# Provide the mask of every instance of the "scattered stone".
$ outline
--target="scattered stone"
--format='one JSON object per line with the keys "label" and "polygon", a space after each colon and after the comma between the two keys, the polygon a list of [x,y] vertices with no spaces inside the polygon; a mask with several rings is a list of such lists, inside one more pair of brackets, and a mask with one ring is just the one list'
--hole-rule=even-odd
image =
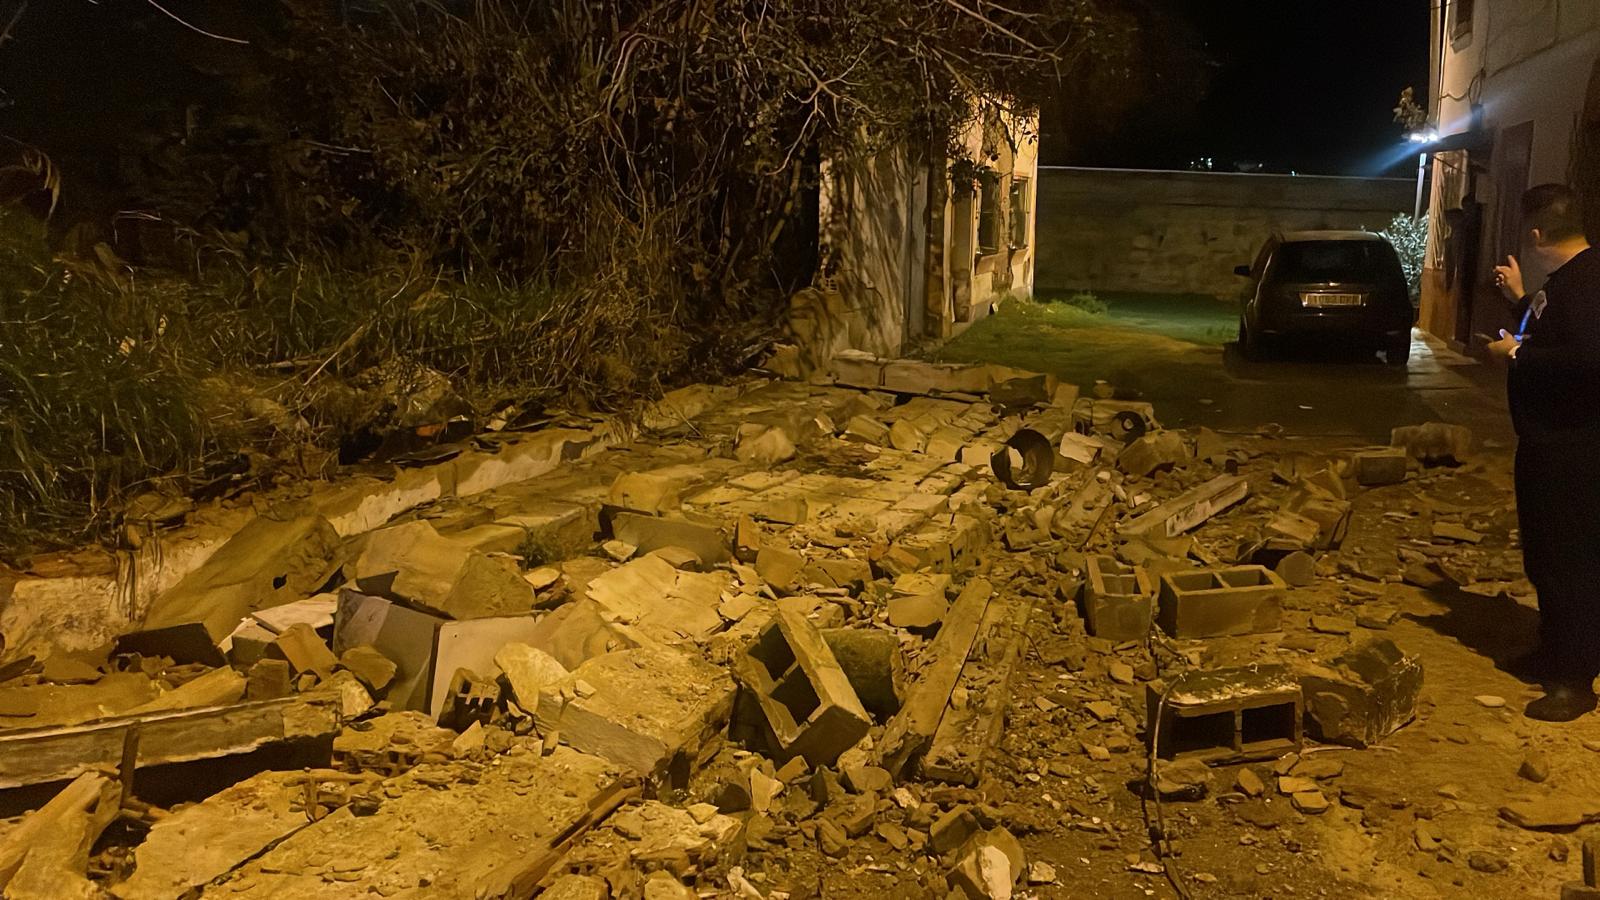
{"label": "scattered stone", "polygon": [[978,831],[979,827],[977,820],[968,806],[962,805],[954,808],[933,822],[929,833],[930,845],[936,853],[942,854],[950,852],[963,844]]}
{"label": "scattered stone", "polygon": [[1381,740],[1414,718],[1423,679],[1422,659],[1404,653],[1390,640],[1378,638],[1352,648],[1333,660],[1331,666],[1313,666],[1300,678],[1305,701],[1307,733],[1318,740],[1358,747],[1366,747]]}
{"label": "scattered stone", "polygon": [[1450,542],[1463,543],[1475,545],[1482,543],[1485,538],[1483,534],[1453,523],[1437,522],[1432,526],[1432,535],[1434,539]]}
{"label": "scattered stone", "polygon": [[1330,805],[1329,801],[1321,790],[1295,792],[1289,796],[1295,809],[1304,814],[1317,815],[1326,812]]}
{"label": "scattered stone", "polygon": [[1514,801],[1502,806],[1499,811],[1500,817],[1517,826],[1529,830],[1574,828],[1596,818],[1600,818],[1600,803],[1586,803],[1576,798],[1565,796],[1555,796],[1536,800]]}
{"label": "scattered stone", "polygon": [[625,562],[632,558],[638,551],[638,547],[618,539],[614,539],[604,542],[600,548],[612,559],[617,562]]}
{"label": "scattered stone", "polygon": [[1118,707],[1109,701],[1100,700],[1087,702],[1082,707],[1096,719],[1102,722],[1115,721],[1118,717]]}
{"label": "scattered stone", "polygon": [[1536,750],[1528,753],[1523,760],[1518,771],[1520,777],[1533,783],[1544,783],[1550,776],[1550,765],[1548,757],[1544,752]]}
{"label": "scattered stone", "polygon": [[1508,867],[1509,862],[1503,855],[1485,850],[1475,850],[1468,853],[1468,865],[1475,871],[1490,874],[1502,872]]}
{"label": "scattered stone", "polygon": [[1240,792],[1251,798],[1261,797],[1265,790],[1265,786],[1261,778],[1251,769],[1247,767],[1241,767],[1236,775],[1235,786]]}
{"label": "scattered stone", "polygon": [[1309,625],[1312,631],[1325,634],[1340,635],[1349,635],[1355,629],[1350,621],[1339,617],[1317,614],[1313,614],[1310,618]]}
{"label": "scattered stone", "polygon": [[384,690],[392,683],[397,671],[397,665],[370,644],[363,644],[348,649],[339,657],[338,664],[351,672],[370,690],[376,693]]}
{"label": "scattered stone", "polygon": [[1504,707],[1506,703],[1505,699],[1497,695],[1484,694],[1475,696],[1473,699],[1485,708],[1496,709]]}
{"label": "scattered stone", "polygon": [[1035,861],[1029,864],[1027,872],[1027,880],[1030,885],[1054,884],[1057,880],[1057,874],[1054,867],[1044,861]]}
{"label": "scattered stone", "polygon": [[1108,677],[1114,682],[1125,685],[1130,685],[1134,683],[1134,669],[1126,663],[1119,661],[1112,661],[1107,666]]}
{"label": "scattered stone", "polygon": [[1382,448],[1358,452],[1352,458],[1352,474],[1359,485],[1369,487],[1397,484],[1406,480],[1408,465],[1410,458],[1405,450],[1390,448]]}

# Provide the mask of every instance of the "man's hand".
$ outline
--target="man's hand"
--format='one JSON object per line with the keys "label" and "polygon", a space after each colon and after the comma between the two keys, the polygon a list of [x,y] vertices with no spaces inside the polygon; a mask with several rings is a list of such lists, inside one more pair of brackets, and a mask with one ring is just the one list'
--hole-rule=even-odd
{"label": "man's hand", "polygon": [[1492,357],[1503,359],[1511,358],[1515,349],[1521,345],[1517,337],[1504,330],[1501,330],[1499,339],[1488,344],[1486,348]]}
{"label": "man's hand", "polygon": [[1495,283],[1502,291],[1509,302],[1517,302],[1525,295],[1524,282],[1518,261],[1515,256],[1507,256],[1507,265],[1495,267]]}

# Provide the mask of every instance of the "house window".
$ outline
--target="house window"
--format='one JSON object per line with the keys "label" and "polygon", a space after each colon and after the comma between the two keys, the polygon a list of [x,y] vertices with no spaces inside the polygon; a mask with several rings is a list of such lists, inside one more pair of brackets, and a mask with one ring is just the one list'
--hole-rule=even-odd
{"label": "house window", "polygon": [[1454,11],[1454,22],[1452,37],[1458,39],[1471,34],[1475,9],[1476,0],[1455,0],[1453,5]]}
{"label": "house window", "polygon": [[980,255],[989,255],[999,251],[1001,234],[1000,193],[1000,180],[998,174],[990,170],[984,170],[979,176],[978,247]]}
{"label": "house window", "polygon": [[1028,178],[1013,177],[1009,195],[1009,210],[1011,234],[1010,245],[1013,249],[1020,249],[1028,246],[1030,215],[1032,207],[1030,194],[1031,182]]}

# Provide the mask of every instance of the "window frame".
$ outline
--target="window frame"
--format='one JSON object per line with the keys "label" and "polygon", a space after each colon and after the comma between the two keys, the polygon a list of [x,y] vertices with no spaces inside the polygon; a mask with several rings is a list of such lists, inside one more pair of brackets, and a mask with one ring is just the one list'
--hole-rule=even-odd
{"label": "window frame", "polygon": [[[999,173],[991,169],[984,169],[979,172],[975,209],[977,231],[975,248],[979,257],[993,256],[1003,250],[1000,195],[1002,178]],[[986,221],[990,226],[986,241]]]}
{"label": "window frame", "polygon": [[[1030,245],[1029,234],[1032,223],[1032,186],[1030,177],[1013,175],[1007,192],[1009,225],[1009,245],[1012,250],[1026,249]],[[1017,203],[1019,188],[1022,194],[1020,207]]]}
{"label": "window frame", "polygon": [[1451,38],[1457,40],[1468,37],[1472,34],[1477,0],[1453,0],[1452,7]]}

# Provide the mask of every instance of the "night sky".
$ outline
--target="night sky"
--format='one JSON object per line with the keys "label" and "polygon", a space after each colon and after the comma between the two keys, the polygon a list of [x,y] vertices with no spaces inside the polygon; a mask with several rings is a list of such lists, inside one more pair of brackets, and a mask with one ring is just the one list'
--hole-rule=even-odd
{"label": "night sky", "polygon": [[1046,163],[1117,167],[1181,169],[1198,157],[1213,157],[1219,170],[1241,161],[1261,162],[1265,171],[1348,175],[1407,174],[1415,168],[1415,154],[1402,152],[1403,132],[1392,120],[1392,110],[1403,87],[1414,85],[1420,101],[1428,92],[1428,3],[1418,0],[1166,0],[1204,59],[1200,73],[1169,59],[1165,82],[1123,119],[1094,128],[1072,122],[1073,140],[1052,142],[1048,109],[1044,149]]}

